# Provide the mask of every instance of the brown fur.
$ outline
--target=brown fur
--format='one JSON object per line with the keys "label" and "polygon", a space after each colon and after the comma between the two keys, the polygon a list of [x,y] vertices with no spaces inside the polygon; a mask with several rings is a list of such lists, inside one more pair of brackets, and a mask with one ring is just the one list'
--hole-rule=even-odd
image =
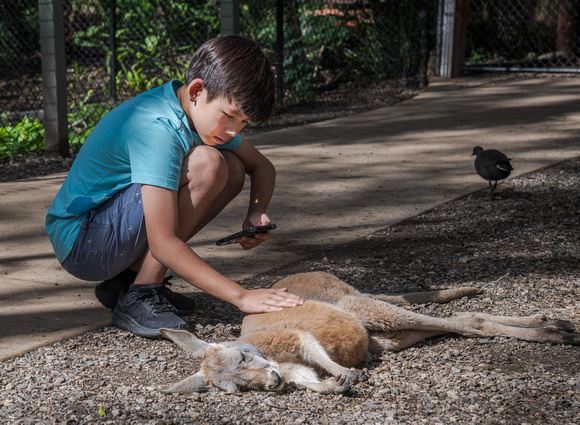
{"label": "brown fur", "polygon": [[[363,325],[350,314],[341,311],[327,304],[315,301],[306,301],[304,305],[291,309],[285,309],[278,312],[246,316],[243,322],[241,340],[251,343],[261,349],[269,357],[281,361],[289,361],[279,353],[283,352],[279,344],[287,345],[286,338],[290,335],[297,337],[296,331],[304,331],[310,333],[322,345],[333,360],[345,367],[354,367],[362,361],[368,348],[368,334]],[[319,365],[310,363],[301,357],[296,351],[292,349],[293,362],[316,367]],[[276,335],[281,331],[285,332],[283,337]],[[304,320],[305,316],[309,320]]]}
{"label": "brown fur", "polygon": [[[412,302],[444,302],[464,296],[482,293],[478,288],[465,288],[391,296],[376,296],[361,293],[333,276],[322,272],[295,274],[273,285],[302,296],[307,300],[302,306],[271,313],[249,315],[244,319],[240,338],[234,342],[218,344],[207,344],[185,331],[164,330],[160,332],[186,350],[203,359],[198,373],[170,387],[167,391],[184,392],[201,391],[215,386],[232,392],[247,389],[278,390],[282,385],[282,380],[323,393],[342,393],[364,378],[361,370],[351,369],[362,361],[368,349],[374,352],[402,350],[426,338],[451,332],[470,337],[508,336],[530,341],[580,345],[580,337],[572,323],[539,315],[527,317],[495,316],[481,313],[464,313],[446,319],[422,315],[394,305]],[[332,377],[321,381],[314,370]]]}

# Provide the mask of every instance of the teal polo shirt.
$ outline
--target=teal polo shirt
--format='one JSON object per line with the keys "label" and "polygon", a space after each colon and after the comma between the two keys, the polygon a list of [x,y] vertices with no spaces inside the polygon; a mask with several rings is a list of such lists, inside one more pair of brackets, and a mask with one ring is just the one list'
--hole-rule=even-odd
{"label": "teal polo shirt", "polygon": [[[81,223],[89,211],[112,197],[119,191],[135,183],[152,185],[178,191],[183,160],[192,148],[203,144],[198,134],[190,129],[186,116],[175,93],[183,84],[176,79],[159,87],[145,92],[113,109],[100,121],[87,138],[77,156],[65,181],[56,196],[46,216],[46,229],[59,262],[64,261],[70,252],[78,235]],[[215,148],[233,151],[240,145],[242,138],[238,135],[224,144]]]}

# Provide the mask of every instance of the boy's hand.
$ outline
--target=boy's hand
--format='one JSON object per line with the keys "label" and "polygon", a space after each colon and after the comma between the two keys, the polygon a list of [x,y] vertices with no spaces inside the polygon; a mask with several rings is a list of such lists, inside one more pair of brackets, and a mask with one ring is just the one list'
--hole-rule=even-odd
{"label": "boy's hand", "polygon": [[279,311],[285,308],[289,308],[298,306],[304,304],[304,299],[296,295],[287,292],[287,288],[278,288],[274,289],[264,289],[248,290],[237,305],[239,309],[246,313],[262,313]]}
{"label": "boy's hand", "polygon": [[[258,233],[253,236],[243,236],[238,239],[238,241],[244,250],[248,250],[256,247],[270,238],[270,231],[264,233]],[[266,214],[256,214],[256,216],[251,216],[246,219],[243,224],[244,229],[254,226],[259,226],[271,224],[270,220]]]}

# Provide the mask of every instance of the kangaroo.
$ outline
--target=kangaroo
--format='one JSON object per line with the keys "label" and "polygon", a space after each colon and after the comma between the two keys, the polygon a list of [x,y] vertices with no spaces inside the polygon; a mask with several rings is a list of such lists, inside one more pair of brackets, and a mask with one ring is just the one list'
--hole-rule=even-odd
{"label": "kangaroo", "polygon": [[[448,318],[436,318],[409,311],[396,305],[431,302],[442,303],[463,297],[481,294],[482,289],[471,287],[396,295],[374,295],[362,293],[326,272],[312,272],[288,276],[274,285],[301,296],[307,301],[301,306],[270,313],[247,315],[243,320],[241,334],[237,340],[221,343],[208,343],[183,330],[162,329],[161,334],[201,360],[200,371],[161,390],[167,392],[199,392],[217,388],[231,392],[247,390],[280,391],[287,382],[324,394],[343,393],[365,378],[363,372],[353,368],[362,361],[367,352],[378,354],[385,351],[398,351],[413,345],[424,339],[448,333],[454,333],[469,337],[488,337],[499,336],[514,337],[522,340],[549,343],[580,345],[580,336],[571,322],[536,315],[527,317],[497,316],[481,313],[461,313]],[[321,380],[319,375],[331,375]]]}

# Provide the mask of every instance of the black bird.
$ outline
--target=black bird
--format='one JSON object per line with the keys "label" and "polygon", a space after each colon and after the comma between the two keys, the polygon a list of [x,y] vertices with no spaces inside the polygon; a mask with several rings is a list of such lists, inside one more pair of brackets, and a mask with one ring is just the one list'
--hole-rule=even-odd
{"label": "black bird", "polygon": [[[489,196],[493,198],[493,193],[497,186],[497,181],[502,180],[508,177],[513,169],[510,163],[511,159],[501,152],[494,149],[484,150],[481,146],[477,146],[473,148],[472,156],[475,155],[476,157],[474,165],[477,172],[481,177],[489,182]],[[492,180],[495,183],[492,185]]]}

